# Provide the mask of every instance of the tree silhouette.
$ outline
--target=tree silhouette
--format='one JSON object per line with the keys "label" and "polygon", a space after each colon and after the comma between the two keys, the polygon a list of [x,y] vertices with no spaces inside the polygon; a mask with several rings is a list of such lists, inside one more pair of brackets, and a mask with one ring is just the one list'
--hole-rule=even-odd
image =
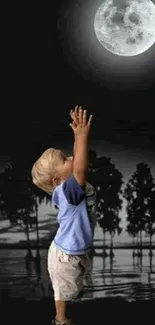
{"label": "tree silhouette", "polygon": [[88,177],[91,183],[96,187],[97,193],[97,216],[98,222],[100,226],[103,230],[104,240],[104,255],[106,255],[105,248],[105,236],[106,232],[109,232],[111,239],[110,255],[113,255],[113,237],[117,231],[119,235],[121,231],[120,224],[119,212],[122,206],[122,202],[121,195],[122,194],[121,187],[123,183],[123,177],[121,173],[116,169],[114,164],[111,163],[111,159],[104,156],[98,158],[95,151],[91,150],[89,153],[89,164]]}
{"label": "tree silhouette", "polygon": [[150,249],[149,253],[151,257],[153,255],[152,246],[152,237],[155,233],[155,181],[154,181],[151,193],[149,198],[148,199],[148,206],[147,215],[146,228],[145,226],[146,233],[150,234],[149,235],[150,241]]}
{"label": "tree silhouette", "polygon": [[38,215],[38,205],[44,201],[49,202],[52,197],[45,192],[39,189],[33,185],[31,177],[31,170],[33,163],[34,156],[31,151],[25,150],[23,151],[13,151],[11,165],[3,171],[0,175],[0,210],[5,212],[10,221],[13,226],[20,226],[26,234],[28,250],[30,256],[30,239],[29,232],[35,222],[37,236],[37,244],[39,244]]}
{"label": "tree silhouette", "polygon": [[128,233],[135,237],[135,235],[140,235],[140,250],[139,254],[142,255],[142,231],[145,231],[146,226],[148,223],[148,212],[151,208],[152,202],[151,198],[153,194],[152,193],[154,187],[152,175],[150,169],[147,164],[141,162],[136,165],[136,170],[131,177],[128,182],[124,191],[124,196],[127,201],[127,209],[126,207],[127,215],[127,229]]}
{"label": "tree silhouette", "polygon": [[127,211],[127,222],[128,220],[127,229],[126,227],[127,233],[130,235],[128,236],[132,236],[133,242],[133,256],[135,256],[135,237],[137,236],[138,232],[138,231],[135,224],[134,223],[135,219],[134,221],[134,218],[132,218],[132,207],[131,209],[129,205],[128,204]]}

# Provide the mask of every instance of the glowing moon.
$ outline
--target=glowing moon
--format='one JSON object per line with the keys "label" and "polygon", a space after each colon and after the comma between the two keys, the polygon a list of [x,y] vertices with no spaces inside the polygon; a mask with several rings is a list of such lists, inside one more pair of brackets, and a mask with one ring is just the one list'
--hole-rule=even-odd
{"label": "glowing moon", "polygon": [[111,52],[121,56],[133,56],[138,55],[144,52],[150,48],[155,42],[155,6],[152,1],[148,0],[105,0],[98,9],[95,16],[94,25],[95,32],[98,40],[105,48]]}

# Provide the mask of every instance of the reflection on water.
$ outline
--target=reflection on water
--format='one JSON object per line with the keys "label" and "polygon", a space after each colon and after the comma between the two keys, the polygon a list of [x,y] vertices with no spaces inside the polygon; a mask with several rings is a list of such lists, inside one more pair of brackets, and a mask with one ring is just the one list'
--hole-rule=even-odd
{"label": "reflection on water", "polygon": [[[80,299],[90,299],[102,297],[121,297],[128,301],[148,299],[152,300],[155,299],[155,256],[149,257],[148,251],[144,249],[143,257],[132,256],[132,250],[114,250],[115,255],[113,259],[108,258],[110,257],[103,258],[100,253],[101,251],[96,250],[95,254],[92,258],[92,271],[85,276],[83,297]],[[36,251],[32,249],[32,254],[33,258],[25,259],[27,254],[26,250],[7,250],[0,250],[0,297],[4,298],[5,296],[16,297],[23,297],[29,299],[39,299],[45,297],[53,297],[53,292],[47,270],[47,250],[42,248],[35,259]]]}

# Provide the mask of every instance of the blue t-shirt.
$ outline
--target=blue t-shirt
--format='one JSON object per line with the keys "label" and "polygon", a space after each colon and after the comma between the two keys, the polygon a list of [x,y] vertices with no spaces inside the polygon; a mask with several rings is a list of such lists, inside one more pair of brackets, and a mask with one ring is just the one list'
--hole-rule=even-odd
{"label": "blue t-shirt", "polygon": [[59,225],[54,241],[58,249],[59,249],[70,255],[79,255],[84,254],[91,250],[93,242],[93,238],[95,222],[95,211],[96,199],[95,192],[92,186],[88,182],[85,188],[81,187],[74,177],[75,176],[71,176],[65,181],[56,187],[53,193],[52,198],[52,202],[59,210],[57,218]]}

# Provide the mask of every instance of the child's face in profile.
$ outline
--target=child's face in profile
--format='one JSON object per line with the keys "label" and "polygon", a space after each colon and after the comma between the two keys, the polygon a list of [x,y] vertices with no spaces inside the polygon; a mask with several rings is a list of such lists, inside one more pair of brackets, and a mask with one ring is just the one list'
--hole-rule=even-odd
{"label": "child's face in profile", "polygon": [[67,157],[62,151],[58,150],[56,150],[56,161],[57,167],[61,175],[61,178],[64,180],[68,179],[72,174],[73,172],[73,157],[71,156],[72,157]]}

